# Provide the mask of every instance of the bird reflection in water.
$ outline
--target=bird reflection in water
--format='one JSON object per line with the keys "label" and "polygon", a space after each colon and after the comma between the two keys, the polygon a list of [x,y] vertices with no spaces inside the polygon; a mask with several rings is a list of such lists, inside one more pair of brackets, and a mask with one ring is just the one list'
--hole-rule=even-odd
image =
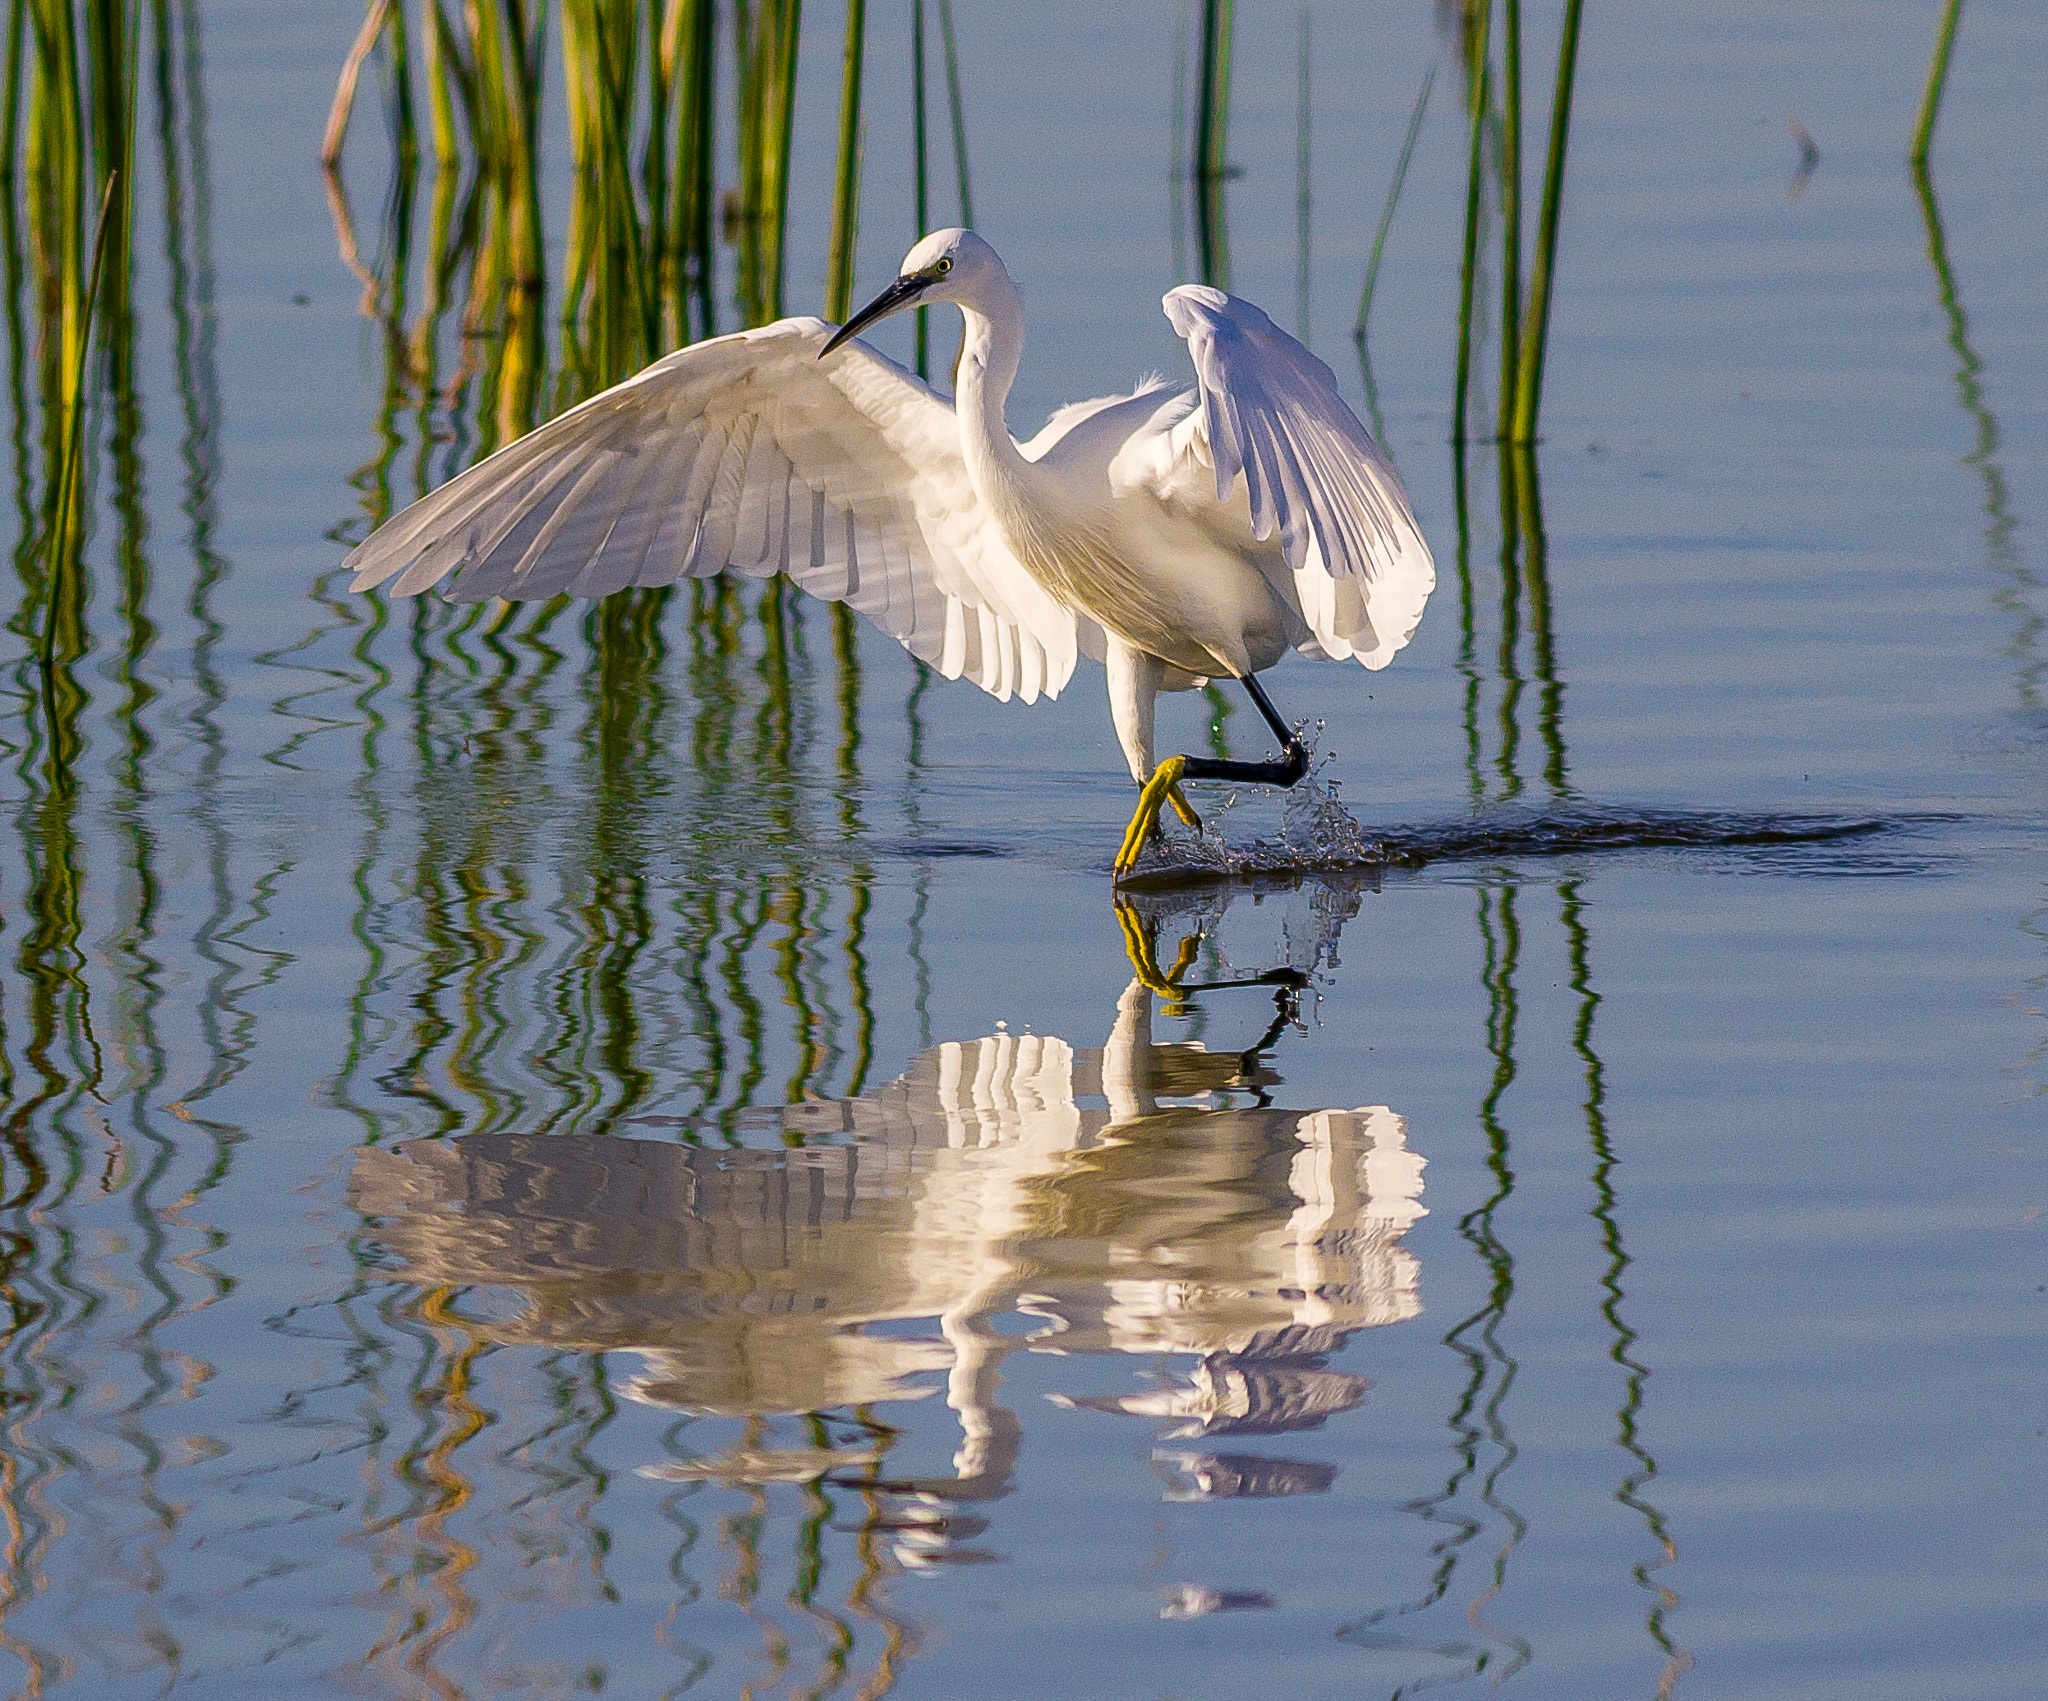
{"label": "bird reflection in water", "polygon": [[[1354,1333],[1418,1314],[1417,1264],[1401,1237],[1421,1215],[1422,1164],[1389,1106],[1279,1110],[1272,1058],[1308,977],[1285,969],[1237,985],[1264,988],[1276,1012],[1265,1034],[1242,1054],[1154,1039],[1155,1011],[1218,985],[1189,981],[1194,941],[1165,972],[1153,954],[1153,925],[1127,902],[1122,910],[1135,970],[1101,1048],[1080,1049],[1055,1035],[1005,1032],[930,1047],[897,1079],[852,1099],[792,1105],[763,1120],[773,1144],[712,1149],[665,1139],[484,1133],[360,1152],[350,1192],[401,1275],[420,1286],[471,1290],[449,1313],[487,1341],[640,1355],[632,1397],[674,1411],[745,1420],[735,1447],[647,1469],[648,1475],[749,1485],[798,1481],[861,1488],[871,1512],[861,1534],[890,1533],[898,1563],[915,1567],[993,1557],[970,1544],[988,1526],[968,1509],[1010,1493],[1021,1450],[1021,1420],[1000,1398],[1003,1362],[1015,1351],[1185,1357],[1192,1365],[1154,1387],[1058,1401],[1162,1422],[1154,1468],[1171,1500],[1321,1493],[1335,1466],[1200,1447],[1202,1440],[1308,1431],[1364,1399],[1366,1381],[1326,1362]],[[901,1477],[885,1471],[891,1431],[872,1411],[942,1388],[961,1430],[950,1473]],[[808,1415],[785,1435],[774,1419]]]}

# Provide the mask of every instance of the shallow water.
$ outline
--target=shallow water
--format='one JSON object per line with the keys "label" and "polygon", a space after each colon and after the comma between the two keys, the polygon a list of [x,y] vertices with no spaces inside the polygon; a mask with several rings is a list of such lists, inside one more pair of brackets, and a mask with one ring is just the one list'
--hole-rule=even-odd
{"label": "shallow water", "polygon": [[[205,106],[183,134],[210,196],[205,253],[166,253],[144,219],[144,591],[129,602],[102,539],[77,794],[54,800],[9,771],[0,1052],[8,1124],[0,1670],[15,1695],[1378,1695],[1505,1685],[1516,1695],[2035,1696],[2042,1686],[2048,1291],[2048,953],[2038,530],[2048,479],[2039,283],[2048,259],[2048,21],[2020,3],[1966,9],[1925,203],[1903,166],[1936,8],[1647,4],[1589,10],[1536,483],[1474,446],[1458,483],[1447,432],[1464,137],[1444,67],[1374,304],[1376,400],[1443,573],[1416,641],[1386,673],[1286,665],[1274,695],[1311,722],[1357,839],[1326,818],[1294,857],[1282,801],[1197,788],[1231,866],[1115,899],[1106,876],[1132,799],[1094,677],[1030,711],[930,681],[882,639],[842,668],[821,610],[797,608],[785,676],[743,597],[520,614],[350,599],[333,569],[376,496],[383,349],[336,254],[312,154],[353,18],[218,1],[196,10]],[[1155,302],[1177,273],[1164,183],[1170,67],[1153,14],[960,7],[981,222],[1023,284],[1033,331],[1012,424],[1181,358]],[[1346,332],[1389,161],[1439,38],[1425,6],[1318,10],[1311,338],[1364,407]],[[1294,15],[1239,12],[1234,286],[1286,320],[1295,295]],[[879,50],[860,286],[873,289],[911,233]],[[29,901],[61,864],[82,891],[76,973],[30,972],[51,946]],[[828,170],[792,211],[794,306],[822,273]],[[349,160],[359,213],[373,220],[381,166],[366,123]],[[1552,14],[1530,8],[1527,86],[1547,91]],[[1205,749],[1209,707],[1165,704],[1167,739]],[[827,102],[800,110],[799,156],[829,159]],[[410,414],[390,482],[426,476]],[[1788,109],[1822,149],[1803,184]],[[825,29],[801,85],[833,86]]]}

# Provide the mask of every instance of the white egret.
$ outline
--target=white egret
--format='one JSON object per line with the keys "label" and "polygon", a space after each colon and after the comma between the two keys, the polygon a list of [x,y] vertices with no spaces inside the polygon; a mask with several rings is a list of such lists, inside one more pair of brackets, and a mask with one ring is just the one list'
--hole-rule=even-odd
{"label": "white egret", "polygon": [[[1030,442],[1012,439],[1003,410],[1023,350],[1022,298],[995,250],[969,230],[949,228],[916,243],[891,286],[840,329],[802,317],[685,347],[502,449],[388,522],[349,556],[354,588],[418,594],[453,571],[453,600],[594,595],[727,571],[786,574],[811,595],[846,602],[948,678],[968,677],[998,698],[1056,696],[1084,652],[1105,662],[1115,731],[1142,796],[1115,865],[1119,880],[1133,869],[1166,801],[1195,826],[1181,779],[1294,784],[1307,772],[1308,752],[1254,678],[1289,650],[1381,668],[1410,638],[1434,583],[1434,564],[1393,466],[1338,394],[1331,370],[1254,306],[1210,287],[1183,284],[1163,297],[1166,316],[1189,345],[1198,386],[1178,393],[1162,382],[1061,408]],[[1283,748],[1277,762],[1154,757],[1155,696],[1227,676],[1240,680]],[[854,337],[862,327],[904,309],[949,300],[967,326],[954,403]]]}

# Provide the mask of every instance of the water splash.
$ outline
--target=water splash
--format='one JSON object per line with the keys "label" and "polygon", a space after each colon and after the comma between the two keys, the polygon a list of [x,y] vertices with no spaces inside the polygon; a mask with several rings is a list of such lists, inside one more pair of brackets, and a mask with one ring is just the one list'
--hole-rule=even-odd
{"label": "water splash", "polygon": [[1141,884],[1151,879],[1163,884],[1192,879],[1298,875],[1324,870],[1380,867],[1390,860],[1380,839],[1369,833],[1339,801],[1338,782],[1321,777],[1334,753],[1323,753],[1309,775],[1285,793],[1285,806],[1274,838],[1259,837],[1239,846],[1230,843],[1223,825],[1238,804],[1240,793],[1232,790],[1206,812],[1203,827],[1192,833],[1173,833],[1162,815],[1161,832],[1149,843],[1133,878]]}

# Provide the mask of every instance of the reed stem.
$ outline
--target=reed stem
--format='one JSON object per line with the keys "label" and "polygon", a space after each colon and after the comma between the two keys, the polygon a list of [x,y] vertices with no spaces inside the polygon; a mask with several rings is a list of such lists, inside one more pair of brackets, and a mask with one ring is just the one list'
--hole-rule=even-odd
{"label": "reed stem", "polygon": [[843,323],[851,311],[858,224],[862,83],[865,25],[865,0],[847,0],[833,225],[827,279],[825,316],[834,323]]}
{"label": "reed stem", "polygon": [[1549,134],[1544,185],[1530,293],[1527,340],[1520,361],[1513,419],[1513,440],[1522,444],[1535,441],[1555,269],[1555,257],[1563,188],[1576,59],[1583,0],[1566,0]]}
{"label": "reed stem", "polygon": [[1963,0],[1947,0],[1937,33],[1935,45],[1918,113],[1909,159],[1915,166],[1924,169],[1932,142],[1959,23]]}
{"label": "reed stem", "polygon": [[[852,310],[862,156],[861,116],[866,0],[847,0],[833,229],[828,272],[825,317],[842,325]],[[841,759],[846,815],[853,816],[853,788],[857,784],[859,643],[853,611],[843,601],[831,604],[832,645],[838,668],[845,725]],[[865,907],[865,888],[857,892],[855,912],[849,918],[849,960],[859,962],[858,946],[851,932]],[[856,1074],[864,1074],[868,1049],[866,1027]]]}
{"label": "reed stem", "polygon": [[[45,358],[51,388],[62,398],[62,420],[76,404],[77,390],[65,391],[73,373],[82,374],[86,324],[78,284],[86,272],[86,248],[83,227],[85,141],[75,22],[69,0],[36,0],[33,14],[36,54],[29,129],[30,229],[45,287],[59,297],[60,332]],[[52,446],[51,459],[62,461],[62,447]]]}
{"label": "reed stem", "polygon": [[663,287],[670,246],[667,229],[669,202],[667,181],[670,159],[668,136],[680,47],[681,0],[649,0],[647,9],[649,114],[648,135],[642,166],[642,180],[646,201],[646,238],[645,261],[658,311],[665,298]]}
{"label": "reed stem", "polygon": [[0,92],[0,183],[9,189],[11,203],[17,164],[22,62],[25,38],[27,0],[10,0],[5,51],[4,92]]}
{"label": "reed stem", "polygon": [[739,78],[736,119],[741,180],[741,297],[749,323],[760,323],[782,316],[783,252],[800,12],[799,0],[762,0],[757,8],[736,0],[735,25]]}
{"label": "reed stem", "polygon": [[[501,173],[513,241],[514,286],[538,299],[546,285],[545,253],[538,178],[540,137],[538,109],[542,45],[537,31],[529,38],[522,0],[504,0],[506,16],[502,39],[511,84],[503,112]],[[491,9],[487,0],[477,8],[477,16],[487,16]]]}
{"label": "reed stem", "polygon": [[1296,338],[1306,346],[1310,340],[1312,244],[1312,141],[1311,126],[1312,94],[1310,13],[1305,5],[1298,14],[1297,39],[1296,258]]}
{"label": "reed stem", "polygon": [[945,64],[950,118],[952,127],[962,226],[971,229],[974,224],[963,99],[956,42],[950,0],[937,0]]}
{"label": "reed stem", "polygon": [[1521,92],[1519,0],[1502,0],[1503,43],[1502,120],[1500,151],[1500,198],[1502,213],[1502,247],[1500,357],[1497,437],[1509,439],[1521,356],[1521,238],[1520,193]]}
{"label": "reed stem", "polygon": [[772,284],[771,301],[774,317],[783,316],[784,255],[801,18],[800,0],[784,0],[777,45],[779,50],[776,123],[774,138],[774,170],[770,185],[770,208],[772,216]]}
{"label": "reed stem", "polygon": [[396,0],[390,8],[385,37],[391,61],[393,145],[399,171],[402,176],[417,170],[418,148],[409,59],[409,41],[403,0]]}
{"label": "reed stem", "polygon": [[1223,186],[1227,171],[1227,143],[1233,13],[1232,0],[1205,0],[1194,165],[1198,242],[1203,281],[1227,290],[1229,286],[1229,247],[1226,228]]}
{"label": "reed stem", "polygon": [[394,0],[369,0],[365,20],[344,62],[323,135],[320,153],[321,164],[331,170],[337,167],[350,120],[360,71],[384,30]]}
{"label": "reed stem", "polygon": [[97,300],[116,193],[124,178],[118,165],[109,174],[97,221],[84,303],[84,327],[76,349],[70,375],[70,399],[50,545],[40,665],[46,720],[51,730],[52,748],[56,749],[56,644],[69,562],[73,547],[72,526],[82,452],[85,374],[93,310]]}
{"label": "reed stem", "polygon": [[474,113],[474,85],[461,58],[441,0],[426,0],[425,74],[436,162],[441,171],[451,171],[459,164],[460,152],[453,93],[461,95],[464,113]]}
{"label": "reed stem", "polygon": [[1415,102],[1373,240],[1354,327],[1354,339],[1362,344],[1366,339],[1369,313],[1386,240],[1419,135],[1419,131],[1432,90],[1436,67],[1432,65],[1427,72]]}
{"label": "reed stem", "polygon": [[1490,51],[1488,41],[1492,0],[1480,0],[1471,65],[1468,181],[1462,258],[1452,430],[1452,442],[1461,445],[1466,442],[1480,220],[1482,204],[1485,128],[1490,92]]}
{"label": "reed stem", "polygon": [[[928,136],[925,67],[924,0],[912,0],[913,147],[915,236],[921,238],[929,229],[928,182]],[[929,379],[929,310],[921,306],[915,310],[915,370],[920,378]]]}
{"label": "reed stem", "polygon": [[1186,199],[1194,178],[1187,145],[1187,36],[1188,0],[1176,0],[1171,53],[1171,82],[1167,184],[1173,278],[1181,279],[1187,276],[1185,235]]}
{"label": "reed stem", "polygon": [[715,327],[715,245],[713,203],[714,127],[716,108],[716,11],[712,0],[682,0],[687,11],[678,31],[682,38],[683,117],[678,121],[674,228],[677,247],[676,311],[683,338],[688,341],[687,312],[690,282],[695,281],[700,335],[711,336]]}

